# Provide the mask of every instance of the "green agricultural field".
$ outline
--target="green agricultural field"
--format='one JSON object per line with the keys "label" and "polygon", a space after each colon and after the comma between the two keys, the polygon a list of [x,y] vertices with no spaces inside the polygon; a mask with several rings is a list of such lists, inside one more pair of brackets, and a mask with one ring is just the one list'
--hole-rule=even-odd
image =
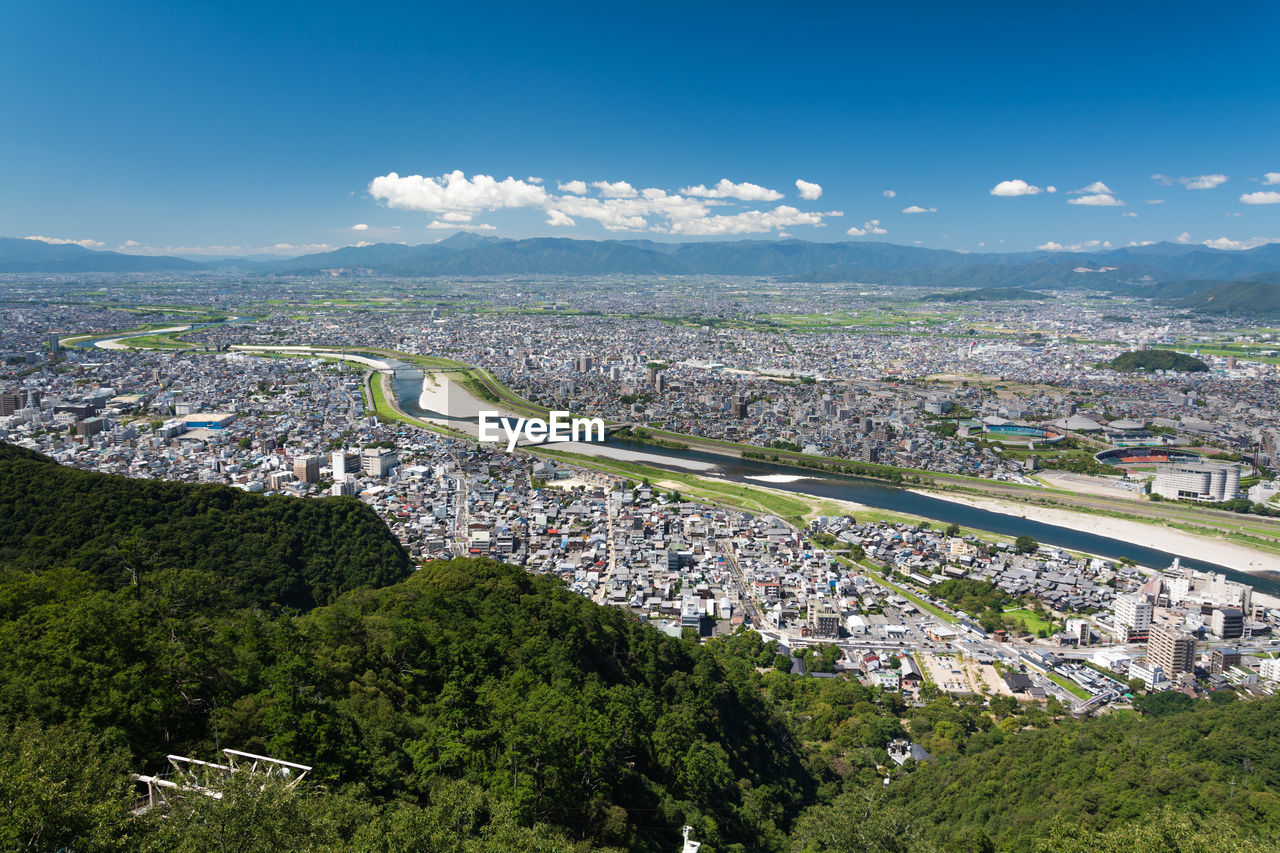
{"label": "green agricultural field", "polygon": [[1264,346],[1251,347],[1223,345],[1205,345],[1189,344],[1157,344],[1154,348],[1190,353],[1193,349],[1204,355],[1211,355],[1221,357],[1235,356],[1239,359],[1270,364],[1280,364],[1280,357],[1258,355],[1257,350],[1265,349],[1270,350],[1279,349],[1280,345],[1268,347]]}

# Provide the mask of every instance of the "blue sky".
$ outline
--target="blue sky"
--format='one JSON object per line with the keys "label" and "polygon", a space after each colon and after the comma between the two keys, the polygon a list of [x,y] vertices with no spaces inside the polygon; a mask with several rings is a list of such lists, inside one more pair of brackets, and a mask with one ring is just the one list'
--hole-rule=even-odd
{"label": "blue sky", "polygon": [[[1280,3],[1032,3],[697,3],[346,4],[130,3],[6,4],[0,22],[0,234],[74,240],[125,251],[289,252],[369,241],[430,242],[464,226],[507,237],[876,240],[977,252],[1177,240],[1236,248],[1280,239],[1280,67],[1275,58]],[[1038,191],[993,196],[993,188],[1017,180]]]}

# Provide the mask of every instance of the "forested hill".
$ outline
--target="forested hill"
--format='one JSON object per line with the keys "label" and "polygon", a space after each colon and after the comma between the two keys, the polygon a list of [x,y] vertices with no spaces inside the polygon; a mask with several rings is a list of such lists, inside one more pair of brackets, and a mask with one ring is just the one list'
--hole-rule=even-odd
{"label": "forested hill", "polygon": [[0,562],[25,571],[67,566],[83,570],[106,588],[137,583],[139,575],[164,569],[194,569],[220,576],[245,604],[276,604],[305,609],[330,601],[344,591],[365,586],[382,586],[402,580],[412,569],[406,552],[373,510],[353,498],[302,499],[254,495],[228,486],[133,479],[63,467],[43,455],[0,443]]}
{"label": "forested hill", "polygon": [[1205,291],[1188,296],[1177,303],[1180,307],[1187,307],[1204,314],[1237,315],[1258,318],[1280,318],[1280,283],[1269,283],[1265,280],[1224,283]]}
{"label": "forested hill", "polygon": [[[1214,826],[1267,841],[1255,849],[1279,849],[1280,840],[1280,758],[1273,746],[1280,741],[1280,700],[1274,698],[1252,701],[1198,702],[1174,693],[1160,695],[1145,719],[1129,713],[1080,722],[1070,721],[1042,731],[1022,733],[991,749],[975,750],[953,760],[920,768],[891,791],[897,805],[931,827],[929,834],[940,841],[951,839],[948,849],[961,849],[960,838],[989,838],[997,850],[1026,851],[1037,849],[1036,841],[1054,821],[1074,823],[1093,830],[1118,831],[1171,805],[1178,813],[1206,816]],[[1231,845],[1213,846],[1205,839],[1197,850],[1236,850]]]}
{"label": "forested hill", "polygon": [[[479,559],[430,563],[403,583],[356,591],[303,615],[232,608],[207,573],[170,571],[138,591],[95,589],[79,571],[57,570],[35,575],[0,565],[0,802],[16,806],[33,823],[42,814],[50,831],[34,849],[94,849],[70,815],[79,807],[145,849],[218,849],[188,840],[184,846],[167,848],[146,838],[174,838],[186,826],[198,840],[211,823],[245,823],[253,839],[224,849],[571,850],[574,841],[663,853],[679,847],[679,829],[687,821],[709,850],[781,850],[788,820],[816,796],[812,774],[784,721],[755,684],[755,669],[722,661],[713,649],[666,636],[617,608],[601,607],[567,589],[559,580]],[[188,826],[185,812],[153,825],[131,821],[111,772],[157,770],[175,753],[210,759],[220,744],[316,766],[308,802],[290,806],[240,804],[244,810]],[[62,790],[85,784],[80,767],[110,764],[95,788],[72,801],[44,797],[3,768],[24,761],[38,761],[27,777],[59,779]],[[45,759],[32,759],[46,743],[72,742],[84,759],[69,767],[55,747]],[[477,844],[509,832],[513,841]]]}
{"label": "forested hill", "polygon": [[[688,822],[708,853],[993,853],[1260,853],[1280,842],[1280,759],[1271,745],[1280,737],[1280,698],[1239,702],[1229,690],[1198,702],[1179,694],[1159,694],[1134,712],[1084,722],[1006,698],[928,696],[921,706],[844,679],[790,675],[790,659],[749,630],[701,645],[663,635],[619,609],[597,606],[552,579],[481,559],[431,563],[399,585],[354,591],[304,614],[237,608],[208,571],[161,569],[140,586],[104,590],[73,568],[33,573],[0,566],[0,794],[0,849],[73,849],[78,851],[333,850],[495,853],[616,848],[658,853],[679,849],[679,828]],[[135,818],[127,773],[161,771],[166,752],[213,759],[224,745],[314,765],[313,782],[291,793],[259,778],[221,782],[224,800],[191,797],[179,808]],[[904,731],[938,757],[934,764],[893,768],[883,747]]]}
{"label": "forested hill", "polygon": [[1104,365],[1110,369],[1123,372],[1142,372],[1156,370],[1171,370],[1181,372],[1205,372],[1210,369],[1205,362],[1191,355],[1170,350],[1159,349],[1129,351],[1121,354]]}

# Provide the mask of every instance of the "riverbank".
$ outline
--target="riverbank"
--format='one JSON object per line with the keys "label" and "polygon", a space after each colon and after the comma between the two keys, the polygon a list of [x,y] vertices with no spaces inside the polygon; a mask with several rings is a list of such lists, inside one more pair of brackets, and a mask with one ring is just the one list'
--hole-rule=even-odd
{"label": "riverbank", "polygon": [[[1210,535],[1209,524],[1222,524],[1221,520],[1200,517],[1165,519],[1168,524],[1184,523],[1205,531],[1186,532],[1163,526],[1157,517],[1148,522],[1112,516],[1117,507],[1096,505],[1100,498],[1085,499],[1095,505],[1046,507],[1020,503],[1028,499],[1062,500],[1070,497],[1053,489],[1033,489],[1023,486],[1006,501],[972,493],[975,489],[1007,488],[1011,485],[919,471],[911,480],[924,480],[915,495],[966,506],[977,512],[993,511],[1008,517],[1021,517],[1031,523],[1130,544],[1145,552],[1154,549],[1227,570],[1256,573],[1280,568],[1280,555],[1251,548],[1248,543],[1225,541]],[[690,438],[686,454],[708,453],[710,459],[697,459],[655,447],[653,453],[612,445],[559,443],[554,451],[544,446],[521,448],[550,456],[562,453],[580,464],[630,476],[638,474],[659,479],[688,477],[686,489],[697,488],[702,498],[737,505],[749,504],[751,511],[771,511],[802,523],[805,517],[851,511],[863,517],[912,522],[915,518],[944,524],[952,520],[945,511],[930,506],[927,515],[907,516],[901,507],[889,510],[839,500],[839,495],[812,496],[794,479],[798,474],[769,473],[746,489],[718,476],[722,464],[711,459],[748,462],[739,448]],[[417,365],[424,373],[434,374],[409,391],[384,373],[365,386],[379,415],[440,432],[475,440],[476,423],[464,419],[446,425],[433,416],[438,412],[456,416],[460,406],[470,412],[493,404],[480,402],[470,388],[454,381],[458,368],[432,364]],[[385,350],[359,355],[328,348],[293,345],[233,345],[232,350],[348,360],[385,371],[393,355]],[[1147,553],[1134,556],[1153,564],[1166,560]],[[1047,542],[1057,539],[1044,528],[1033,533]],[[1134,501],[1123,501],[1125,513],[1135,513]],[[1227,531],[1241,539],[1253,530]],[[991,520],[979,527],[1008,528]],[[486,386],[497,381],[478,371]],[[786,466],[795,460],[779,458],[775,464]],[[784,493],[803,498],[800,502],[786,500]],[[817,471],[811,478],[821,481],[827,472]],[[983,538],[992,539],[991,531],[977,531]],[[670,471],[669,465],[682,469],[681,475]],[[822,512],[814,509],[826,501]],[[1105,556],[1115,550],[1100,549]]]}
{"label": "riverbank", "polygon": [[910,490],[919,494],[954,503],[1120,540],[1202,561],[1220,564],[1242,572],[1251,573],[1280,570],[1280,557],[1222,539],[1213,539],[1166,528],[1150,523],[1117,518],[1111,516],[1073,512],[987,498],[964,496],[946,492]]}
{"label": "riverbank", "polygon": [[[817,515],[851,514],[865,520],[946,525],[951,520],[944,511],[934,510],[928,515],[914,515],[826,495],[807,493],[803,481],[823,476],[779,472],[745,477],[752,493],[735,494],[727,501],[729,482],[716,475],[718,466],[701,459],[684,458],[677,454],[650,453],[608,445],[574,443],[526,449],[548,454],[567,453],[579,464],[627,475],[666,481],[666,488],[683,481],[685,492],[714,502],[718,499],[753,511],[772,511],[801,524]],[[1062,529],[1095,535],[1247,573],[1257,573],[1278,567],[1280,557],[1237,543],[1161,526],[1158,522],[1116,518],[1099,511],[1081,512],[1066,508],[1038,506],[934,489],[907,490],[925,497],[1047,524]],[[451,383],[445,374],[425,381],[419,403],[425,408],[452,413],[460,403],[477,404],[467,390]],[[1011,536],[968,525],[963,532],[971,532],[988,541],[1012,542]],[[666,470],[664,474],[641,467],[658,465]],[[729,461],[729,454],[722,451],[712,455]],[[1168,564],[1158,565],[1148,556],[1152,568],[1166,568]],[[674,465],[684,470],[678,475],[669,469]],[[798,498],[805,509],[795,505]]]}
{"label": "riverbank", "polygon": [[94,347],[111,350],[123,350],[131,348],[123,342],[133,337],[144,337],[152,335],[183,332],[190,329],[191,325],[182,325],[162,328],[151,329],[137,335],[130,335],[94,341]]}

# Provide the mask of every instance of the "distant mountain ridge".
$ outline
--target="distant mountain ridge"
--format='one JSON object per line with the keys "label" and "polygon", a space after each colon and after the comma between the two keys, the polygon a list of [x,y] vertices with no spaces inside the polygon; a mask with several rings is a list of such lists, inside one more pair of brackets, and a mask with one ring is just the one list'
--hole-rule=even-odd
{"label": "distant mountain ridge", "polygon": [[329,273],[398,277],[540,275],[726,275],[768,277],[797,282],[851,282],[904,286],[975,288],[1101,289],[1134,292],[1173,282],[1196,282],[1197,286],[1166,294],[1173,299],[1223,283],[1280,276],[1280,243],[1242,251],[1228,251],[1176,243],[1163,243],[1089,253],[1036,251],[1016,253],[968,253],[879,242],[818,243],[791,239],[665,243],[649,240],[592,240],[561,238],[508,239],[462,232],[439,242],[413,246],[396,243],[349,246],[326,252],[275,260],[221,258],[203,263],[185,259],[90,251],[75,245],[55,245],[33,240],[0,238],[0,273],[238,270],[254,274],[290,276]]}
{"label": "distant mountain ridge", "polygon": [[1280,244],[1233,252],[1168,243],[1088,254],[1044,251],[1021,253],[968,253],[876,242],[815,243],[797,240],[757,240],[669,243],[646,240],[585,240],[562,238],[506,239],[458,235],[448,240],[417,246],[386,244],[356,247],[261,264],[264,273],[294,275],[339,270],[352,274],[407,276],[581,275],[637,274],[668,275],[729,275],[775,277],[798,282],[860,282],[893,285],[984,288],[1012,287],[1126,289],[1179,280],[1233,281],[1280,272]]}
{"label": "distant mountain ridge", "polygon": [[1220,315],[1249,315],[1260,318],[1280,318],[1280,284],[1274,284],[1263,281],[1237,281],[1218,285],[1178,300],[1175,304],[1201,313]]}
{"label": "distant mountain ridge", "polygon": [[94,251],[75,244],[55,244],[36,239],[0,237],[0,273],[56,273],[113,272],[191,271],[205,269],[203,264],[175,257],[132,255],[111,251]]}

